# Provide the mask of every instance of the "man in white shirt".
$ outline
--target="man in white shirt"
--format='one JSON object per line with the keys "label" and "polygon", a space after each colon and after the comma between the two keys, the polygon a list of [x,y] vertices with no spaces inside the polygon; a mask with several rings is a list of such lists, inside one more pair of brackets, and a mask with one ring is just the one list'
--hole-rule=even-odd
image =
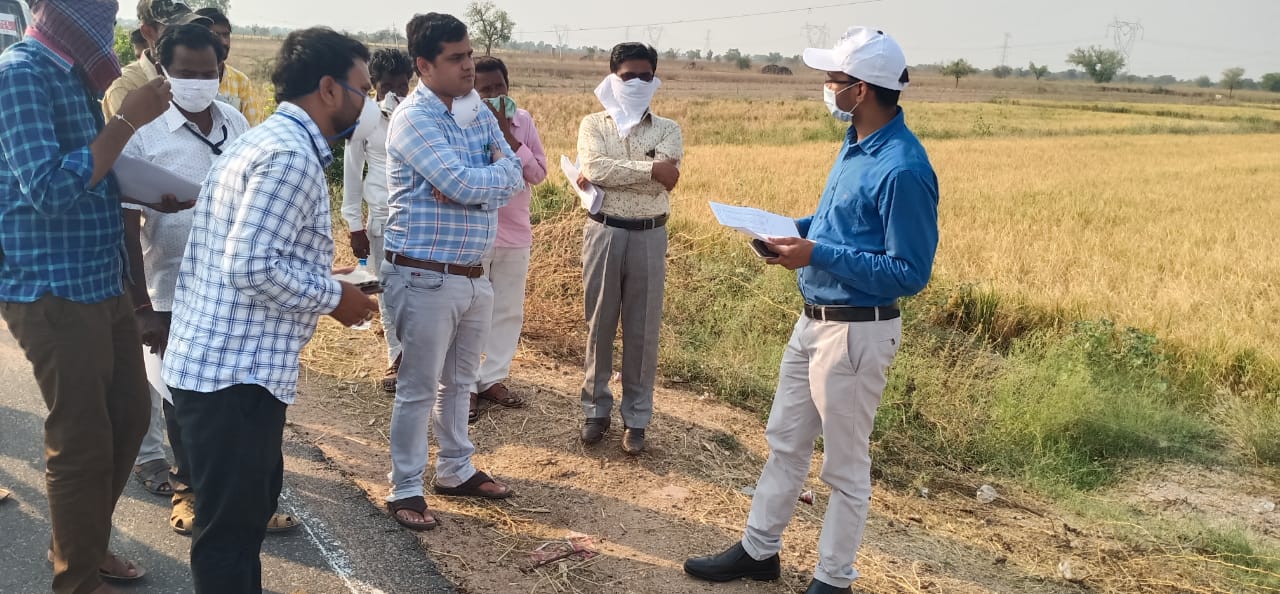
{"label": "man in white shirt", "polygon": [[[413,64],[407,53],[401,50],[381,49],[373,53],[369,66],[370,74],[382,115],[367,140],[357,143],[347,142],[344,160],[344,191],[341,213],[350,231],[350,241],[353,253],[358,258],[372,258],[370,271],[381,279],[381,266],[384,261],[383,231],[388,217],[387,160],[386,144],[388,123],[391,115],[408,94],[410,80],[413,74]],[[395,332],[393,312],[389,311],[385,300],[380,300],[382,323],[387,341],[389,366],[383,381],[384,390],[394,394],[401,358],[401,346]],[[365,224],[364,203],[368,203],[368,218]],[[365,175],[366,163],[369,171]]]}

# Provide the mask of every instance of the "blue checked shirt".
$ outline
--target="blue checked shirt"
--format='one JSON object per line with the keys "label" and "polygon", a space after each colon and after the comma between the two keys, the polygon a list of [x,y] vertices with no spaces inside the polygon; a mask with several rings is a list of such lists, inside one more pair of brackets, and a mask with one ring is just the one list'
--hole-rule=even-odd
{"label": "blue checked shirt", "polygon": [[[464,129],[460,128],[442,101],[424,85],[420,84],[415,91],[392,116],[388,133],[388,164],[389,216],[385,234],[385,249],[416,259],[456,265],[479,265],[496,238],[497,211],[525,187],[522,163],[511,151],[492,113],[486,108]],[[491,165],[490,145],[499,146],[506,157]],[[450,202],[440,202],[433,195],[433,189],[438,189]]]}
{"label": "blue checked shirt", "polygon": [[320,316],[337,309],[343,289],[330,275],[334,252],[331,230],[330,197],[324,171],[334,158],[320,130],[301,108],[284,102],[273,116],[235,141],[214,165],[197,200],[190,237],[180,269],[163,378],[169,387],[207,394],[239,384],[261,385],[287,405],[295,400],[301,350],[312,337]]}
{"label": "blue checked shirt", "polygon": [[95,303],[123,294],[123,226],[118,192],[111,176],[90,187],[95,162],[89,147],[104,126],[99,99],[90,94],[71,64],[47,47],[29,37],[11,46],[0,58],[0,302],[33,302],[48,294],[79,303]]}

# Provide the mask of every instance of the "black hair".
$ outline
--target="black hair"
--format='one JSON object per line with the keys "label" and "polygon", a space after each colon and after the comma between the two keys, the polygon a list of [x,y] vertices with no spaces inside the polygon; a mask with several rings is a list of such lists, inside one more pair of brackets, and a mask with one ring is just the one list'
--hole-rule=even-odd
{"label": "black hair", "polygon": [[624,62],[632,60],[645,60],[649,61],[654,71],[657,71],[658,53],[652,46],[636,42],[627,42],[616,45],[612,50],[610,57],[610,71],[616,73]]}
{"label": "black hair", "polygon": [[292,101],[315,92],[319,87],[321,81],[326,75],[344,83],[356,60],[368,61],[371,57],[368,48],[358,41],[326,27],[314,27],[291,32],[285,39],[277,56],[272,78],[276,91],[275,97],[277,102]]}
{"label": "black hair", "polygon": [[402,50],[383,48],[374,52],[369,63],[369,68],[372,82],[376,85],[382,80],[389,77],[401,75],[411,78],[414,71],[413,64],[407,53]]}
{"label": "black hair", "polygon": [[148,44],[140,29],[134,29],[130,34],[130,41],[132,45],[139,46],[147,46]]}
{"label": "black hair", "polygon": [[452,15],[431,12],[433,13],[415,15],[406,27],[406,36],[408,40],[408,50],[413,59],[422,58],[432,62],[443,52],[443,43],[455,43],[464,40],[468,33],[467,25]]}
{"label": "black hair", "polygon": [[476,73],[491,72],[497,71],[501,73],[505,82],[509,87],[510,83],[508,68],[501,59],[490,56],[485,56],[475,60],[474,69]]}
{"label": "black hair", "polygon": [[211,21],[211,25],[218,26],[224,26],[231,30],[232,26],[226,14],[216,7],[205,7],[195,11],[196,14],[207,18]]}
{"label": "black hair", "polygon": [[160,64],[167,68],[172,64],[178,46],[198,51],[213,47],[218,63],[224,62],[227,57],[227,52],[219,37],[206,26],[199,24],[185,24],[166,27],[156,46]]}
{"label": "black hair", "polygon": [[[853,81],[864,82],[875,98],[877,104],[883,107],[895,107],[899,105],[901,94],[901,90],[894,90],[878,86],[868,82],[853,77]],[[898,81],[904,84],[909,83],[909,77],[908,70],[904,69]]]}

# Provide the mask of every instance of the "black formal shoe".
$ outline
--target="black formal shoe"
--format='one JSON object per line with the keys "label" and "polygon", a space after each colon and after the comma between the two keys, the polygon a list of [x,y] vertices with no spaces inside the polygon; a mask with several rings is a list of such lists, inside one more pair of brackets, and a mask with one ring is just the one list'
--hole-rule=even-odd
{"label": "black formal shoe", "polygon": [[610,417],[602,417],[600,418],[590,418],[586,420],[583,426],[581,434],[581,440],[587,444],[595,444],[600,442],[604,437],[610,426]]}
{"label": "black formal shoe", "polygon": [[838,588],[814,578],[804,594],[852,594],[851,587]]}
{"label": "black formal shoe", "polygon": [[645,429],[640,429],[626,428],[623,435],[622,444],[624,452],[630,455],[637,455],[644,451],[645,447]]}
{"label": "black formal shoe", "polygon": [[699,579],[715,582],[726,582],[744,578],[760,581],[772,581],[780,578],[780,557],[776,555],[764,560],[757,561],[750,556],[739,542],[721,554],[707,557],[687,559],[682,569],[689,575]]}

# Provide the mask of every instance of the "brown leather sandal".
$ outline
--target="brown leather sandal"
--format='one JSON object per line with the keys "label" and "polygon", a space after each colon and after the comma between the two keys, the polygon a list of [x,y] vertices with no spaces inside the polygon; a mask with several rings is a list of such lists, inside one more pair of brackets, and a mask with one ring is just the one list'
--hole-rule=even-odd
{"label": "brown leather sandal", "polygon": [[401,364],[402,353],[395,360],[388,369],[382,381],[382,387],[384,392],[392,394],[396,393],[397,389],[398,372]]}
{"label": "brown leather sandal", "polygon": [[[424,496],[415,496],[387,503],[387,508],[394,520],[403,527],[415,531],[426,531],[436,529],[440,524],[438,518],[428,512],[428,508]],[[416,522],[403,518],[399,515],[399,511],[412,511],[422,516],[425,521],[421,522]]]}
{"label": "brown leather sandal", "polygon": [[518,396],[512,395],[506,386],[500,382],[494,384],[487,389],[477,394],[478,398],[482,399],[507,408],[521,408],[526,406],[527,402],[522,398]]}
{"label": "brown leather sandal", "polygon": [[500,484],[482,471],[478,471],[472,477],[462,484],[456,487],[445,487],[438,484],[433,485],[434,492],[440,495],[459,497],[474,497],[497,500],[509,498],[513,495],[513,491],[508,486],[502,485],[506,490],[498,494],[487,494],[480,489],[481,486],[489,483]]}

